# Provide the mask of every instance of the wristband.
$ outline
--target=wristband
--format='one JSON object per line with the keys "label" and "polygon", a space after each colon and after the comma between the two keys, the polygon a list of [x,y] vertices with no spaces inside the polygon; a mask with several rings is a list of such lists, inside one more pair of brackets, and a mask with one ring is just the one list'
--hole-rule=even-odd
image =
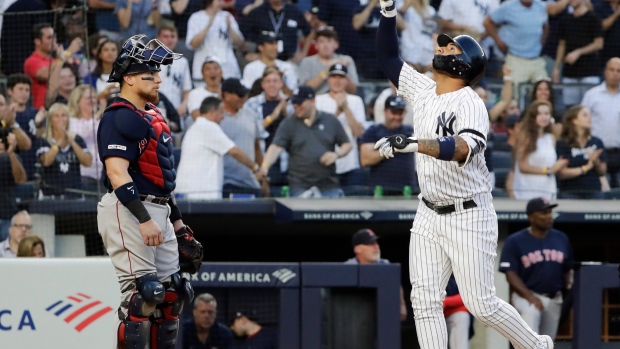
{"label": "wristband", "polygon": [[321,71],[320,76],[323,80],[324,79],[327,77],[327,72],[325,71]]}
{"label": "wristband", "polygon": [[582,175],[583,173],[584,175],[587,171],[587,167],[585,165],[581,166]]}
{"label": "wristband", "polygon": [[271,124],[273,121],[273,119],[270,115],[265,118],[265,120],[269,123],[267,124]]}
{"label": "wristband", "polygon": [[144,223],[150,220],[151,220],[151,218],[148,212],[139,198],[135,198],[126,204],[123,205],[138,219],[139,223]]}
{"label": "wristband", "polygon": [[52,144],[51,147],[52,150],[59,151],[59,146],[55,144]]}
{"label": "wristband", "polygon": [[544,167],[542,173],[545,175],[549,176],[551,175],[551,171],[549,167]]}
{"label": "wristband", "polygon": [[450,136],[443,137],[437,138],[439,145],[439,154],[437,159],[447,161],[452,161],[455,153],[455,143],[456,143],[454,138]]}
{"label": "wristband", "polygon": [[168,202],[168,204],[171,210],[169,218],[172,223],[176,222],[178,220],[182,219],[182,216],[180,210],[177,205],[174,193],[172,193]]}

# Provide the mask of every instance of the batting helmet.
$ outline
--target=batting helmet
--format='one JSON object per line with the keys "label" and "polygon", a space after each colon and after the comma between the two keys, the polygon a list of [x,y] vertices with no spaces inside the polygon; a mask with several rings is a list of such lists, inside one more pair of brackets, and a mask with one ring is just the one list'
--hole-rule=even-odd
{"label": "batting helmet", "polygon": [[453,77],[462,78],[471,86],[475,85],[483,76],[486,70],[487,62],[487,57],[484,51],[478,42],[468,35],[462,35],[452,38],[446,34],[440,34],[437,39],[437,42],[440,47],[445,47],[450,43],[454,43],[463,52],[455,55],[435,55],[433,59],[433,69],[441,71]]}
{"label": "batting helmet", "polygon": [[112,71],[107,82],[120,82],[124,75],[155,71],[160,72],[160,64],[167,65],[171,64],[173,60],[181,58],[183,54],[175,53],[172,51],[161,42],[156,39],[149,40],[146,35],[140,34],[131,37],[125,41],[118,56],[113,65]]}

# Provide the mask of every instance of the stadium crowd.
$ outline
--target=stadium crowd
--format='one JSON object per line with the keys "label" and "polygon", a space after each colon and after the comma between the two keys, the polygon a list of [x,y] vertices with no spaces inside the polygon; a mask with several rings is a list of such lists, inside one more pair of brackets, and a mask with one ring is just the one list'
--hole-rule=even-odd
{"label": "stadium crowd", "polygon": [[[7,221],[17,210],[16,199],[75,198],[100,194],[101,166],[94,141],[102,111],[119,93],[119,84],[106,82],[123,41],[137,32],[156,38],[185,57],[162,69],[159,108],[169,123],[177,149],[177,197],[199,200],[231,197],[388,195],[407,196],[417,193],[414,158],[399,153],[397,161],[383,162],[371,145],[383,136],[412,133],[411,107],[395,93],[376,62],[374,41],[380,14],[379,0],[320,0],[292,2],[283,0],[7,0],[2,2],[1,69],[6,81],[4,95],[0,95],[0,116],[2,120],[0,220]],[[491,124],[486,158],[488,170],[494,174],[494,194],[518,199],[545,198],[605,198],[617,195],[620,159],[620,0],[440,0],[397,0],[397,25],[401,41],[401,56],[410,65],[432,77],[431,65],[437,33],[468,34],[479,40],[490,58],[486,76],[475,89],[488,106]]]}

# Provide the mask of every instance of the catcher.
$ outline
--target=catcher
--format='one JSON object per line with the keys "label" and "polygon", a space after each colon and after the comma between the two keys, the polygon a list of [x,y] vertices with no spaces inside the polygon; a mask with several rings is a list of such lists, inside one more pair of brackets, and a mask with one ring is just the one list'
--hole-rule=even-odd
{"label": "catcher", "polygon": [[159,75],[160,65],[168,65],[182,56],[173,52],[158,40],[149,40],[145,35],[135,35],[125,42],[114,64],[108,82],[119,82],[121,87],[120,95],[104,112],[97,134],[98,148],[105,172],[104,182],[107,192],[98,204],[98,228],[119,280],[121,293],[121,304],[117,312],[118,318],[116,348],[160,349],[175,348],[179,324],[178,318],[184,303],[193,301],[193,291],[189,281],[180,276],[180,272],[196,273],[202,261],[202,246],[193,237],[193,232],[184,224],[174,198],[175,178],[173,148],[170,131],[160,112],[155,106],[159,99],[158,92],[161,82]]}

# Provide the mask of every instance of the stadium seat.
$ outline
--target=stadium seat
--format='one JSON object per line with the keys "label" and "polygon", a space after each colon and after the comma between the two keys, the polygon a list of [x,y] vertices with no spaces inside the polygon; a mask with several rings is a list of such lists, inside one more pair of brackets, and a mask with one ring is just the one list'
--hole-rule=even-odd
{"label": "stadium seat", "polygon": [[493,167],[497,170],[498,169],[508,169],[508,170],[512,168],[512,164],[511,153],[506,151],[494,151],[492,154],[493,163]]}
{"label": "stadium seat", "polygon": [[511,169],[507,168],[498,168],[496,167],[494,171],[495,175],[495,188],[500,189],[505,189],[505,184],[507,176]]}
{"label": "stadium seat", "polygon": [[23,183],[25,184],[20,184],[15,186],[15,198],[16,202],[20,203],[21,202],[31,200],[36,198],[37,190],[34,184],[30,183]]}
{"label": "stadium seat", "polygon": [[506,133],[494,133],[493,144],[493,150],[496,151],[502,151],[509,152],[511,151],[511,147],[507,142],[508,138],[508,134]]}

